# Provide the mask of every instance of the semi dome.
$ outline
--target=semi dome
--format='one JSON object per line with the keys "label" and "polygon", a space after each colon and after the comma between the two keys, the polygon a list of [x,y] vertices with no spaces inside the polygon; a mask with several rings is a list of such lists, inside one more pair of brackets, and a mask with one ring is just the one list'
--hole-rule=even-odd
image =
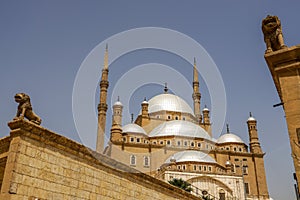
{"label": "semi dome", "polygon": [[148,112],[151,113],[164,110],[171,111],[186,113],[190,113],[190,114],[194,115],[192,108],[181,98],[178,96],[171,94],[161,94],[156,96],[155,96],[148,101],[149,105],[148,108]]}
{"label": "semi dome", "polygon": [[164,122],[152,130],[149,135],[151,137],[170,136],[182,136],[187,137],[202,138],[206,139],[211,140],[211,138],[205,130],[201,127],[191,122],[180,120],[176,120],[172,121]]}
{"label": "semi dome", "polygon": [[199,162],[212,163],[216,163],[216,162],[212,157],[207,154],[200,151],[188,150],[184,151],[178,152],[168,158],[165,162],[166,163],[171,163],[173,160],[177,162],[177,163],[180,162]]}
{"label": "semi dome", "polygon": [[244,144],[243,140],[238,136],[234,134],[230,133],[227,133],[223,135],[217,139],[217,143],[221,144],[224,143],[242,143]]}
{"label": "semi dome", "polygon": [[128,124],[122,127],[123,133],[134,133],[147,135],[144,129],[140,126],[136,124],[132,123]]}

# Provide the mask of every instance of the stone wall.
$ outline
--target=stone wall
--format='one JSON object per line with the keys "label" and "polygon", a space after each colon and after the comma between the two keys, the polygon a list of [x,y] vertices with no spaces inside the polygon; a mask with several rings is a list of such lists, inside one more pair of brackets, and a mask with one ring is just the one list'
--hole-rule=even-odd
{"label": "stone wall", "polygon": [[24,120],[17,120],[8,124],[12,130],[9,137],[0,140],[3,148],[0,153],[0,180],[2,185],[1,190],[0,199],[37,199],[41,200],[46,199],[62,199],[66,200],[85,199],[149,199],[153,200],[164,199],[198,199],[198,198],[186,192],[131,168],[114,160],[91,150],[82,145],[34,124]]}

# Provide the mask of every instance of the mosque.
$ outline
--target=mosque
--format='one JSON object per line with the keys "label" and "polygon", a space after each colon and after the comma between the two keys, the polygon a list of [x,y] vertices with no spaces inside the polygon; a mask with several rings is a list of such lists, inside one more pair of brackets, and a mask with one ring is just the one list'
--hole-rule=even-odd
{"label": "mosque", "polygon": [[198,73],[196,67],[196,61],[194,61],[193,76],[193,109],[180,97],[170,93],[166,86],[163,93],[141,102],[141,110],[138,116],[130,124],[122,125],[122,112],[123,106],[119,99],[113,106],[112,126],[110,128],[110,141],[105,148],[104,143],[107,106],[108,74],[108,48],[106,48],[104,58],[104,66],[100,83],[100,101],[98,107],[98,118],[97,151],[140,171],[167,182],[176,178],[180,178],[192,185],[192,194],[198,195],[205,191],[210,195],[211,199],[248,199],[263,200],[270,199],[267,186],[264,164],[264,153],[261,148],[258,136],[257,121],[251,114],[247,121],[249,144],[242,140],[238,135],[231,133],[229,129],[218,138],[212,138],[212,123],[210,119],[210,111],[206,106],[201,110],[200,102],[201,96],[199,89]]}

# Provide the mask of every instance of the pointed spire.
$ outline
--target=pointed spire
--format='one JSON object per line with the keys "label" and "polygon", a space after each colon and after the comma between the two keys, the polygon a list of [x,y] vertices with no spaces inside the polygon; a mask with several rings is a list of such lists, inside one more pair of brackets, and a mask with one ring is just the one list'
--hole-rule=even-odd
{"label": "pointed spire", "polygon": [[134,119],[134,115],[135,114],[131,113],[131,123],[133,123]]}
{"label": "pointed spire", "polygon": [[196,59],[194,56],[194,65],[193,78],[193,82],[199,82],[198,75],[198,73],[196,63]]}
{"label": "pointed spire", "polygon": [[229,126],[228,122],[226,125],[227,133],[230,133]]}
{"label": "pointed spire", "polygon": [[165,83],[164,92],[167,93],[168,93],[168,90],[167,83]]}
{"label": "pointed spire", "polygon": [[120,101],[120,97],[118,95],[117,99],[118,103]]}
{"label": "pointed spire", "polygon": [[252,117],[252,113],[250,112],[249,111],[249,116]]}
{"label": "pointed spire", "polygon": [[106,46],[104,58],[104,68],[102,69],[108,69],[108,44],[106,44]]}

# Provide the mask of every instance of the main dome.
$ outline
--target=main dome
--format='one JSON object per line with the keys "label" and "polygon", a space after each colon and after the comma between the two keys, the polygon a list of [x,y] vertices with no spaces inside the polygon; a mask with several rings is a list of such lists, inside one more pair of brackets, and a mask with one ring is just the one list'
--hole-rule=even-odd
{"label": "main dome", "polygon": [[211,138],[206,131],[202,128],[200,126],[188,121],[178,120],[174,120],[172,121],[164,122],[152,130],[149,135],[151,137],[171,136],[182,136],[187,137],[202,138],[206,139],[211,140]]}
{"label": "main dome", "polygon": [[192,108],[181,98],[178,96],[171,94],[161,94],[156,96],[155,96],[148,101],[149,105],[148,108],[148,112],[151,113],[164,110],[171,111],[186,113],[190,113],[190,114],[194,115]]}
{"label": "main dome", "polygon": [[216,162],[212,157],[207,154],[200,151],[188,150],[184,151],[181,151],[176,153],[170,157],[164,162],[167,163],[171,163],[173,159],[174,160],[178,163],[179,162],[199,162],[212,163],[216,163]]}

